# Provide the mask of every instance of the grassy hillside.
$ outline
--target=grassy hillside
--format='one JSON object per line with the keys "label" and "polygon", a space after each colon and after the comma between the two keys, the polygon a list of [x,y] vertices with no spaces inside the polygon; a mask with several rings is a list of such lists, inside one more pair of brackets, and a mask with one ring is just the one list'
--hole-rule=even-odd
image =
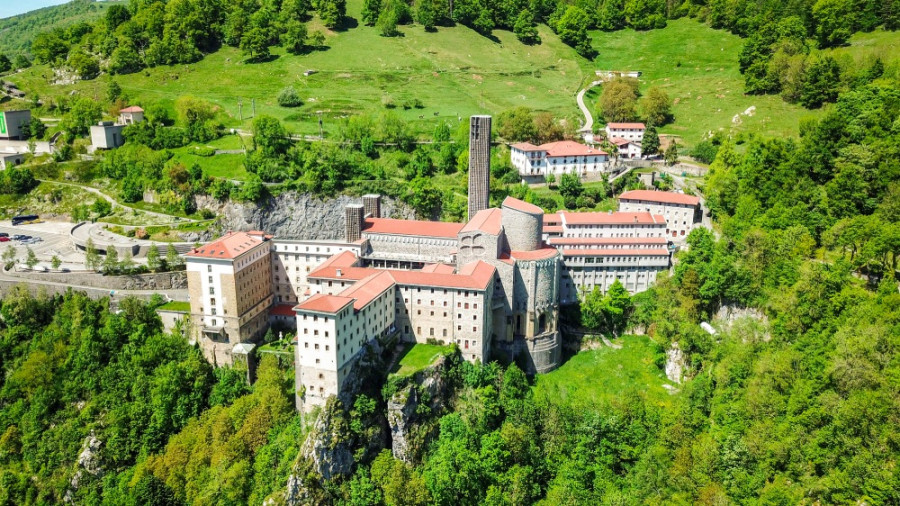
{"label": "grassy hillside", "polygon": [[112,0],[97,2],[90,0],[75,0],[62,5],[47,7],[16,16],[0,19],[0,53],[18,53],[27,51],[34,36],[43,31],[66,26],[81,22],[90,22],[102,16],[106,9],[111,5],[119,2]]}
{"label": "grassy hillside", "polygon": [[[135,102],[146,104],[155,101],[170,103],[180,95],[196,95],[218,104],[229,117],[228,127],[248,127],[253,111],[278,117],[295,133],[317,133],[320,114],[326,132],[335,132],[340,119],[349,115],[384,111],[384,102],[394,103],[397,112],[419,132],[430,132],[437,121],[482,113],[496,114],[513,106],[523,105],[582,123],[574,98],[576,91],[593,79],[595,69],[632,69],[642,71],[642,90],[654,84],[664,87],[674,101],[675,122],[663,128],[661,132],[681,136],[687,145],[695,144],[707,133],[722,128],[774,137],[796,135],[801,118],[818,114],[784,102],[777,96],[744,96],[743,81],[736,62],[743,43],[740,38],[689,19],[671,21],[666,29],[641,32],[630,30],[591,33],[599,56],[590,63],[560,41],[546,26],[538,27],[543,43],[534,47],[521,44],[511,32],[495,31],[496,39],[488,39],[465,27],[439,28],[436,33],[427,33],[419,26],[401,26],[402,37],[382,38],[375,28],[359,25],[340,32],[327,31],[314,19],[308,29],[326,32],[326,50],[295,56],[275,47],[274,59],[265,63],[248,64],[238,49],[226,47],[194,64],[155,68],[115,78]],[[103,100],[108,78],[62,86],[49,85],[50,68],[38,66],[14,77],[14,82],[27,91],[44,97],[65,95],[75,90]],[[834,51],[852,59],[880,53],[890,60],[898,38],[896,33],[877,32],[853,36],[851,46]],[[297,88],[307,103],[298,109],[279,108],[274,97],[288,84]],[[350,0],[347,8],[353,26],[360,17],[363,0]],[[588,102],[595,102],[600,90],[595,87],[588,95]],[[243,103],[243,121],[240,121],[239,102]],[[303,76],[305,70],[317,71],[310,76]]]}

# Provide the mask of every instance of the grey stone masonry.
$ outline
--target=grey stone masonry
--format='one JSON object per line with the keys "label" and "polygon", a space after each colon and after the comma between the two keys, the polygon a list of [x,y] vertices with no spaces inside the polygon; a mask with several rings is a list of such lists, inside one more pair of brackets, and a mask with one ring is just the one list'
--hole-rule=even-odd
{"label": "grey stone masonry", "polygon": [[371,218],[381,218],[381,196],[376,194],[368,194],[363,196],[363,203],[365,215]]}
{"label": "grey stone masonry", "polygon": [[362,226],[364,218],[364,206],[359,204],[350,204],[345,207],[345,238],[346,242],[351,243],[359,240],[361,237]]}
{"label": "grey stone masonry", "polygon": [[469,160],[468,209],[468,219],[472,219],[477,212],[489,207],[490,148],[491,132],[491,116],[478,115],[470,117]]}

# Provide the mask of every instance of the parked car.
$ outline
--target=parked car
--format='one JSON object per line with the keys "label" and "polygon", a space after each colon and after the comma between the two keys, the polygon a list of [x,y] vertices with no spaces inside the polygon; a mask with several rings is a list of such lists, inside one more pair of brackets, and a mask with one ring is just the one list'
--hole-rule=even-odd
{"label": "parked car", "polygon": [[19,234],[18,234],[11,236],[12,240],[17,240],[17,241],[22,239],[26,236]]}
{"label": "parked car", "polygon": [[10,235],[7,233],[0,232],[0,237],[7,237]]}
{"label": "parked car", "polygon": [[0,242],[9,242],[10,240],[11,239],[7,236],[0,236]]}

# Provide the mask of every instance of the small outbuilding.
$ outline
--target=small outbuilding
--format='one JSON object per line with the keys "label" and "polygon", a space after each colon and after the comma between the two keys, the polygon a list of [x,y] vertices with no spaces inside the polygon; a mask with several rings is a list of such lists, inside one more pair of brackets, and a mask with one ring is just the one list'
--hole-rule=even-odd
{"label": "small outbuilding", "polygon": [[25,155],[20,153],[2,153],[0,156],[0,170],[5,170],[10,167],[21,165],[24,161]]}
{"label": "small outbuilding", "polygon": [[4,111],[0,112],[0,139],[6,139],[23,140],[28,137],[28,130],[31,120],[31,110],[16,110],[14,111]]}
{"label": "small outbuilding", "polygon": [[118,123],[122,125],[130,125],[139,123],[144,120],[144,110],[138,106],[130,106],[119,111],[119,116]]}
{"label": "small outbuilding", "polygon": [[95,149],[111,149],[119,147],[124,144],[124,138],[122,134],[125,125],[114,124],[112,121],[105,121],[92,126],[90,130],[91,134],[91,142]]}

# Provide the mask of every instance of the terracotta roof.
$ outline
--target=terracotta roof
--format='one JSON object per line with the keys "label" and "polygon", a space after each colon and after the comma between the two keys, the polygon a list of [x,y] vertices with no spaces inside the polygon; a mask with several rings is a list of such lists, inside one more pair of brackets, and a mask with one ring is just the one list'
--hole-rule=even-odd
{"label": "terracotta roof", "polygon": [[611,129],[645,129],[646,127],[644,123],[612,122],[607,124],[607,127]]}
{"label": "terracotta roof", "polygon": [[478,211],[474,217],[460,230],[460,233],[467,232],[480,231],[492,235],[499,235],[501,227],[502,214],[500,210],[495,208]]}
{"label": "terracotta roof", "polygon": [[659,215],[653,215],[648,212],[612,212],[608,213],[596,212],[585,212],[579,213],[561,212],[566,225],[599,225],[650,224],[665,224],[665,219]]}
{"label": "terracotta roof", "polygon": [[383,218],[367,218],[364,223],[362,232],[365,234],[383,234],[434,237],[456,238],[464,224],[457,223],[411,220],[403,220]]}
{"label": "terracotta roof", "polygon": [[542,150],[537,146],[528,142],[522,142],[520,143],[513,144],[509,147],[525,151],[535,151]]}
{"label": "terracotta roof", "polygon": [[516,260],[527,261],[540,260],[552,258],[558,255],[558,251],[556,248],[548,247],[544,247],[540,249],[531,251],[510,251],[510,257]]}
{"label": "terracotta roof", "polygon": [[548,240],[553,245],[607,245],[640,244],[659,244],[663,245],[667,244],[667,239],[663,237],[645,238],[592,238],[570,237],[555,237]]}
{"label": "terracotta roof", "polygon": [[435,264],[429,264],[423,267],[422,272],[431,273],[438,273],[451,274],[455,272],[455,268],[453,265],[441,263],[437,263]]}
{"label": "terracotta roof", "polygon": [[557,142],[547,143],[540,146],[543,150],[547,151],[547,157],[580,156],[606,155],[607,153],[599,149],[572,141],[559,141]]}
{"label": "terracotta roof", "polygon": [[390,272],[382,271],[374,273],[367,277],[359,281],[347,289],[341,292],[340,296],[355,299],[354,304],[354,309],[358,311],[362,309],[385,291],[394,285],[395,282]]}
{"label": "terracotta roof", "polygon": [[[339,280],[358,281],[372,274],[374,269],[366,267],[351,267],[335,266],[322,267],[318,268],[307,275],[307,279],[318,279]],[[341,271],[339,277],[337,271],[339,270]]]}
{"label": "terracotta roof", "polygon": [[306,311],[330,313],[335,313],[354,301],[352,298],[337,296],[320,294],[316,294],[294,307],[294,311]]}
{"label": "terracotta roof", "polygon": [[563,256],[668,256],[670,252],[666,249],[614,249],[607,248],[603,249],[562,249]]}
{"label": "terracotta roof", "polygon": [[631,141],[618,137],[614,137],[610,139],[611,143],[616,145],[617,146],[621,146],[626,145],[631,143]]}
{"label": "terracotta roof", "polygon": [[228,232],[223,236],[216,240],[205,245],[193,249],[189,252],[184,257],[197,258],[233,259],[266,241],[269,237],[264,237],[260,235],[252,235],[246,232]]}
{"label": "terracotta roof", "polygon": [[543,217],[542,221],[544,225],[553,224],[561,224],[561,216],[557,213],[545,213]]}
{"label": "terracotta roof", "polygon": [[468,276],[481,288],[485,288],[493,277],[495,272],[495,268],[489,264],[482,261],[475,261],[464,265],[460,268],[458,274],[464,276]]}
{"label": "terracotta roof", "polygon": [[507,207],[519,211],[535,215],[539,214],[543,215],[544,210],[537,206],[512,197],[507,196],[502,203],[502,207]]}
{"label": "terracotta roof", "polygon": [[688,195],[681,193],[660,191],[648,190],[632,190],[623,193],[617,198],[629,200],[638,200],[663,203],[667,204],[698,205],[700,201],[699,197]]}
{"label": "terracotta roof", "polygon": [[269,309],[269,316],[296,316],[293,305],[289,304],[277,304]]}
{"label": "terracotta roof", "polygon": [[144,112],[144,111],[141,107],[137,106],[131,106],[118,111],[121,113],[127,113]]}
{"label": "terracotta roof", "polygon": [[543,232],[547,234],[562,233],[563,229],[562,225],[544,225],[543,228]]}
{"label": "terracotta roof", "polygon": [[307,279],[318,279],[360,281],[379,273],[388,273],[398,284],[433,287],[450,288],[483,289],[493,274],[494,268],[485,262],[478,261],[462,266],[457,273],[453,273],[453,267],[445,264],[439,264],[432,268],[420,270],[402,270],[380,269],[365,267],[341,267],[341,277],[336,276],[337,267],[332,266],[320,268],[308,275]]}

